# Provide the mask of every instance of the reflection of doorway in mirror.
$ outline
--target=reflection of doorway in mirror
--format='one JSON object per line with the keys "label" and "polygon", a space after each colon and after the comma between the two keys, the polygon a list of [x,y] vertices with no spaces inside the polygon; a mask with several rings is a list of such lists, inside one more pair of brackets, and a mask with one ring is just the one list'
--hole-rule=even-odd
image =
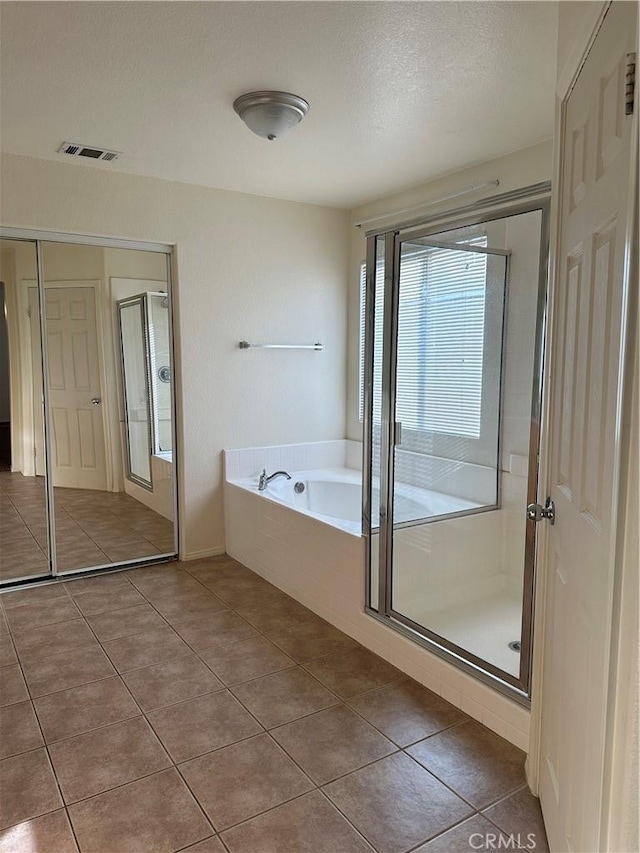
{"label": "reflection of doorway in mirror", "polygon": [[[86,489],[107,490],[104,428],[102,409],[102,393],[95,291],[97,283],[56,283],[46,283],[45,308],[49,382],[49,401],[51,416],[51,468],[54,486]],[[31,336],[34,368],[38,369],[40,362],[40,348],[36,313],[37,295],[35,288],[30,288]],[[42,429],[36,432],[36,474],[44,473]],[[34,399],[34,411],[40,402]]]}
{"label": "reflection of doorway in mirror", "polygon": [[[173,444],[170,323],[169,318],[169,297],[165,290],[147,290],[130,295],[117,302],[119,337],[121,349],[121,381],[124,410],[126,465],[125,491],[168,519],[174,519],[173,500]],[[112,293],[132,288],[133,280],[111,279]],[[153,281],[146,281],[147,286],[154,285]]]}

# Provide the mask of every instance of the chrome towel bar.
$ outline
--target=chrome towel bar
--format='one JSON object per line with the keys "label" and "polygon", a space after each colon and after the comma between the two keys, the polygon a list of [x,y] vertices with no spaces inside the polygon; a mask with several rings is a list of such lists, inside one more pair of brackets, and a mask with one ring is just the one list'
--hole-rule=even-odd
{"label": "chrome towel bar", "polygon": [[273,344],[267,343],[263,344],[257,343],[252,343],[245,341],[240,341],[238,345],[240,349],[256,348],[273,349],[285,349],[308,350],[323,351],[324,345],[319,342],[312,344]]}

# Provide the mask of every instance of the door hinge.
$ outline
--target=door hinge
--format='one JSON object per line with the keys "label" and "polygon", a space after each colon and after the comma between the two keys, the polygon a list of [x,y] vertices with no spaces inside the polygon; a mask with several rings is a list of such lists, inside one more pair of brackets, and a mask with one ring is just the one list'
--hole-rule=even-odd
{"label": "door hinge", "polygon": [[627,59],[625,75],[625,113],[627,116],[633,114],[635,83],[636,61],[636,52],[627,54]]}

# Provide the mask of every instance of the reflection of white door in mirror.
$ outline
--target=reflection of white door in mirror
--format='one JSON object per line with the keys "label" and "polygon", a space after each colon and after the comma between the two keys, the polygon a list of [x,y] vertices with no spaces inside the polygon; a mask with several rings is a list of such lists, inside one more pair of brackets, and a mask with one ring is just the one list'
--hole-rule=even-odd
{"label": "reflection of white door in mirror", "polygon": [[[46,323],[51,421],[52,475],[54,486],[103,490],[107,489],[101,379],[97,330],[95,289],[87,286],[52,287],[46,284]],[[37,335],[37,314],[34,320],[34,305],[38,305],[34,288],[30,296],[32,331],[31,339],[34,365],[39,363],[39,341]],[[42,446],[42,434],[36,436],[36,473],[44,473],[39,450]],[[34,399],[34,412],[38,403]]]}

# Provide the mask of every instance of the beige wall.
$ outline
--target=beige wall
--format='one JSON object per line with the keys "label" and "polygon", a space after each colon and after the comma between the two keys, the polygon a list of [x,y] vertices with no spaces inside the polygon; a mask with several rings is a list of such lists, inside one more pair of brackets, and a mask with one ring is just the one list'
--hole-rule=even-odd
{"label": "beige wall", "polygon": [[[2,155],[2,225],[172,243],[176,245],[176,309],[179,361],[177,373],[179,417],[183,450],[181,475],[183,553],[190,556],[224,549],[221,477],[221,449],[231,447],[342,438],[345,430],[347,216],[341,211],[60,163]],[[237,350],[237,341],[324,342],[325,352]]]}

